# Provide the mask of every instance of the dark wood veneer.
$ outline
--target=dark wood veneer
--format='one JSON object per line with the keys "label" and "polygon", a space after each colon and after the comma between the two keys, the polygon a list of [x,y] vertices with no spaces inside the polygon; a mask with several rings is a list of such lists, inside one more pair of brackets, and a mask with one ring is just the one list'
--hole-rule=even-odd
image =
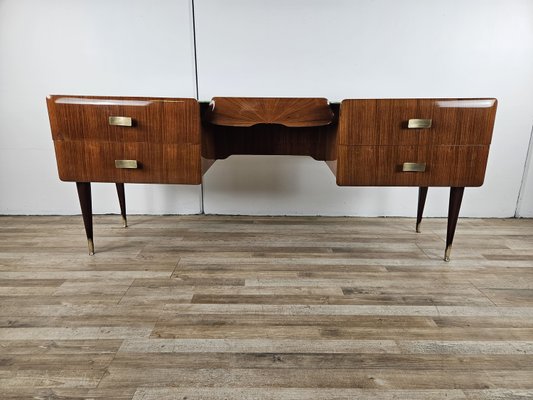
{"label": "dark wood veneer", "polygon": [[[117,97],[73,96],[54,95],[47,98],[53,140],[85,140],[111,142],[181,143],[200,144],[200,129],[199,106],[195,99],[181,98],[149,98]],[[133,121],[133,126],[129,127],[109,125],[108,118],[111,116],[122,116],[131,117]]]}
{"label": "dark wood veneer", "polygon": [[[172,145],[168,144],[103,142],[87,141],[55,141],[55,146],[60,180],[67,181],[110,182],[135,183],[201,184],[201,168],[200,145],[190,144]],[[115,160],[137,160],[139,165],[138,169],[121,169],[115,167]]]}
{"label": "dark wood veneer", "polygon": [[[480,186],[483,182],[488,154],[489,146],[352,146],[338,145],[339,155],[337,165],[337,184],[341,186]],[[403,172],[401,168],[404,162],[426,163],[426,172]]]}
{"label": "dark wood veneer", "polygon": [[[496,99],[386,99],[354,100],[350,99],[342,101],[340,111],[339,136],[339,144],[348,145],[490,145],[497,104]],[[432,119],[432,127],[424,129],[407,129],[407,123],[408,119]]]}
{"label": "dark wood veneer", "polygon": [[279,124],[288,127],[311,127],[327,125],[333,121],[334,116],[326,98],[263,98],[215,97],[206,112],[205,120],[215,125],[241,127],[249,127],[259,124]]}

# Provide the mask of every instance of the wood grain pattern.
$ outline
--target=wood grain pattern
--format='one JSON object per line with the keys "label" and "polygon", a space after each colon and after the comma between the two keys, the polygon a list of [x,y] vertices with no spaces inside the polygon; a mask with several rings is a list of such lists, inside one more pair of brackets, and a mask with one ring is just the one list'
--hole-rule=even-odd
{"label": "wood grain pattern", "polygon": [[[201,146],[199,106],[195,99],[139,98],[123,97],[65,96],[56,95],[47,98],[52,134],[54,141],[59,175],[61,180],[81,182],[112,182],[196,184],[201,183]],[[111,116],[127,116],[133,119],[133,127],[110,126],[107,119]],[[140,169],[115,169],[115,160],[137,160],[140,164]]]}
{"label": "wood grain pattern", "polygon": [[1,216],[0,227],[0,399],[51,398],[140,399],[284,399],[288,400],[321,399],[518,399],[533,397],[533,263],[531,255],[533,220],[460,219],[460,241],[456,245],[453,265],[441,263],[440,257],[445,236],[446,220],[425,218],[423,236],[413,232],[414,219],[389,218],[180,216],[131,216],[128,230],[118,228],[115,216],[96,216],[100,251],[92,258],[79,251],[85,242],[78,217],[25,217]]}
{"label": "wood grain pattern", "polygon": [[[195,99],[185,98],[128,97],[84,96],[52,95],[47,97],[47,103],[53,140],[80,140],[114,142],[186,143],[193,144],[200,144],[200,130],[199,107],[198,103]],[[108,121],[109,116],[122,116],[131,117],[133,121],[133,127],[111,126]]]}
{"label": "wood grain pattern", "polygon": [[[382,99],[360,100],[349,99],[342,101],[340,111],[338,140],[340,145],[490,145],[497,106],[497,99]],[[407,123],[408,119],[432,119],[432,127],[427,129],[407,129]]]}
{"label": "wood grain pattern", "polygon": [[[489,150],[489,146],[352,146],[338,145],[339,157],[337,163],[337,184],[343,186],[481,186],[484,180],[485,171]],[[402,172],[402,166],[404,162],[426,163],[426,172]]]}
{"label": "wood grain pattern", "polygon": [[[389,99],[355,100],[343,100],[341,105],[337,138],[339,146],[337,164],[331,164],[332,170],[336,173],[338,185],[385,186],[479,186],[483,184],[494,123],[497,104],[496,99]],[[426,163],[426,173],[402,172],[398,167],[404,162],[419,162]],[[407,129],[408,119],[432,119],[432,127],[423,129]]]}
{"label": "wood grain pattern", "polygon": [[211,147],[204,152],[204,157],[212,159],[224,159],[234,154],[263,155],[299,155],[310,156],[317,160],[328,160],[331,156],[328,150],[328,145],[331,141],[331,137],[335,135],[335,131],[328,127],[308,128],[290,128],[280,125],[256,125],[248,128],[217,126],[204,134],[210,135]]}
{"label": "wood grain pattern", "polygon": [[[59,175],[60,179],[64,181],[140,183],[201,184],[201,155],[200,145],[190,144],[173,145],[166,144],[130,142],[123,143],[115,142],[56,140],[54,144],[56,152]],[[138,169],[124,169],[116,168],[114,160],[137,160],[139,165]]]}
{"label": "wood grain pattern", "polygon": [[[336,143],[337,121],[333,113],[326,126],[316,126],[304,121],[300,124],[293,123],[287,126],[280,123],[259,123],[248,126],[218,124],[210,123],[210,106],[206,103],[202,103],[201,108],[205,116],[202,128],[203,143],[202,156],[208,160],[224,159],[234,154],[263,155],[301,155],[310,156],[317,160],[334,160],[336,156]],[[278,101],[274,110],[281,112],[278,108],[284,105],[283,99],[265,99]],[[328,114],[338,110],[338,105],[327,106]],[[322,99],[313,99],[319,100],[318,105],[324,105]],[[288,114],[294,119],[298,114]],[[289,108],[286,113],[292,112]],[[263,99],[254,99],[258,101]],[[295,99],[286,99],[292,101]]]}
{"label": "wood grain pattern", "polygon": [[275,98],[213,97],[210,107],[206,110],[205,117],[206,121],[215,125],[241,127],[249,127],[259,124],[279,124],[289,127],[310,127],[328,125],[333,121],[333,113],[328,104],[327,98]]}

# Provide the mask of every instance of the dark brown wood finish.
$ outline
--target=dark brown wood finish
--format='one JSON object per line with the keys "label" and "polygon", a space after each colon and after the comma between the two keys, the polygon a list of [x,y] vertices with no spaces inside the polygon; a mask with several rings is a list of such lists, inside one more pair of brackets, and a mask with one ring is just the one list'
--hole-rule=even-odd
{"label": "dark brown wood finish", "polygon": [[93,227],[92,207],[91,182],[76,182],[76,184],[81,210],[86,234],[88,242],[89,256],[94,254]]}
{"label": "dark brown wood finish", "polygon": [[[496,99],[488,99],[397,99],[343,100],[341,104],[339,126],[339,144],[344,145],[490,145],[497,106]],[[420,129],[407,129],[407,123],[409,119],[432,119],[432,128]]]}
{"label": "dark brown wood finish", "polygon": [[[201,184],[201,168],[200,145],[185,144],[179,145],[144,143],[96,142],[92,141],[61,141],[57,140],[55,146],[60,180],[67,181],[76,181],[138,183],[197,184]],[[138,160],[138,169],[126,169],[116,168],[114,160]]]}
{"label": "dark brown wood finish", "polygon": [[465,187],[450,187],[450,195],[448,217],[447,229],[446,246],[444,260],[449,262],[454,237],[459,214],[463,196],[464,191]]}
{"label": "dark brown wood finish", "polygon": [[[200,144],[200,130],[199,107],[198,103],[195,99],[185,98],[163,98],[84,96],[51,95],[47,99],[53,140],[85,140],[111,142],[185,143]],[[112,116],[122,116],[132,118],[132,126],[116,126],[110,125],[108,119]]]}
{"label": "dark brown wood finish", "polygon": [[212,147],[205,150],[204,157],[212,159],[224,159],[231,155],[241,154],[256,155],[295,155],[310,156],[317,160],[327,160],[330,153],[328,152],[330,137],[335,135],[335,130],[328,127],[304,128],[290,128],[280,125],[272,125],[262,124],[247,128],[239,127],[213,126],[210,132],[211,136]]}
{"label": "dark brown wood finish", "polygon": [[334,116],[326,98],[268,98],[214,97],[211,102],[210,106],[206,111],[205,120],[215,125],[241,127],[249,127],[259,124],[278,124],[290,127],[310,127],[328,125],[333,121]]}
{"label": "dark brown wood finish", "polygon": [[125,191],[124,184],[122,183],[116,183],[117,195],[118,195],[121,214],[123,222],[123,225],[126,229],[127,225],[126,203],[125,201]]}
{"label": "dark brown wood finish", "polygon": [[428,191],[428,187],[419,187],[418,203],[417,210],[416,231],[418,233],[420,233],[420,226],[422,221],[424,209]]}
{"label": "dark brown wood finish", "polygon": [[[235,154],[260,155],[295,155],[310,156],[317,160],[334,160],[336,143],[336,120],[331,109],[323,99],[301,99],[301,104],[294,99],[286,99],[230,98],[229,104],[225,102],[225,98],[215,98],[215,112],[220,103],[225,105],[224,112],[220,115],[211,110],[211,106],[207,104],[202,104],[202,110],[205,110],[202,132],[204,138],[203,157],[210,160],[223,159]],[[235,121],[225,117],[230,105],[237,107]],[[285,103],[294,107],[283,114],[281,108]],[[307,104],[311,104],[311,109],[301,114],[297,113]],[[238,120],[239,112],[243,114],[242,120]],[[324,114],[328,114],[327,125],[324,118]],[[279,122],[273,123],[264,123],[268,120]],[[301,116],[302,120],[298,121],[297,116]]]}
{"label": "dark brown wood finish", "polygon": [[[195,99],[141,98],[122,97],[118,98],[86,96],[69,96],[55,95],[47,98],[50,119],[60,179],[66,181],[196,184],[201,183],[201,144],[199,106]],[[132,117],[132,126],[111,126],[108,119],[113,116]],[[114,160],[137,160],[139,169],[116,169]]]}
{"label": "dark brown wood finish", "polygon": [[[489,146],[347,146],[342,145],[338,147],[339,155],[337,165],[337,184],[341,186],[479,186],[483,183],[489,150]],[[402,172],[402,165],[407,162],[426,163],[426,172]]]}
{"label": "dark brown wood finish", "polygon": [[[472,186],[479,186],[483,183],[496,111],[497,100],[490,99],[395,99],[345,100],[341,103],[338,133],[338,160],[336,166],[337,185],[345,186],[455,186],[459,187]],[[405,162],[425,163],[426,167],[425,172],[402,172],[401,165]],[[432,123],[430,128],[416,129],[408,128],[409,119],[430,119]]]}

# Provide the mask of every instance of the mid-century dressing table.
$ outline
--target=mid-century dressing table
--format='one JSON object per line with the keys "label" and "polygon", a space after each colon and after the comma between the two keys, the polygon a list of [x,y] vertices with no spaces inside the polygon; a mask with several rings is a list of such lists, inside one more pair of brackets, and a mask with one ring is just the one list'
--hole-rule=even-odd
{"label": "mid-century dressing table", "polygon": [[348,99],[338,103],[329,103],[325,98],[250,98],[216,97],[209,103],[189,98],[150,98],[53,95],[47,98],[47,102],[60,180],[76,182],[90,253],[94,253],[92,221],[91,182],[110,182],[116,184],[124,225],[127,226],[124,183],[201,184],[203,175],[214,162],[234,154],[265,155],[305,155],[327,163],[340,186],[417,186],[419,191],[416,231],[420,227],[428,186],[450,187],[450,194],[445,259],[449,260],[464,188],[483,184],[497,106],[497,99]]}

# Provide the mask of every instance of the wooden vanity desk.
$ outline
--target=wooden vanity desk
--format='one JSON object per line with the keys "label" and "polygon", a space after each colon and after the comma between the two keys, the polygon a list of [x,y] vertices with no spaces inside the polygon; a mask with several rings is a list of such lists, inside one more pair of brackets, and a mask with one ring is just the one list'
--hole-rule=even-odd
{"label": "wooden vanity desk", "polygon": [[47,98],[47,102],[60,180],[76,182],[90,253],[94,254],[90,182],[110,182],[116,184],[124,225],[127,227],[124,183],[200,184],[204,173],[218,159],[224,159],[233,154],[264,155],[305,155],[327,163],[340,186],[417,186],[419,190],[416,230],[420,227],[428,186],[450,186],[450,197],[446,246],[444,259],[448,262],[465,186],[479,186],[483,183],[497,106],[497,99],[348,99],[338,103],[329,103],[325,98],[252,98],[216,97],[209,103],[187,98],[140,98],[54,95]]}

